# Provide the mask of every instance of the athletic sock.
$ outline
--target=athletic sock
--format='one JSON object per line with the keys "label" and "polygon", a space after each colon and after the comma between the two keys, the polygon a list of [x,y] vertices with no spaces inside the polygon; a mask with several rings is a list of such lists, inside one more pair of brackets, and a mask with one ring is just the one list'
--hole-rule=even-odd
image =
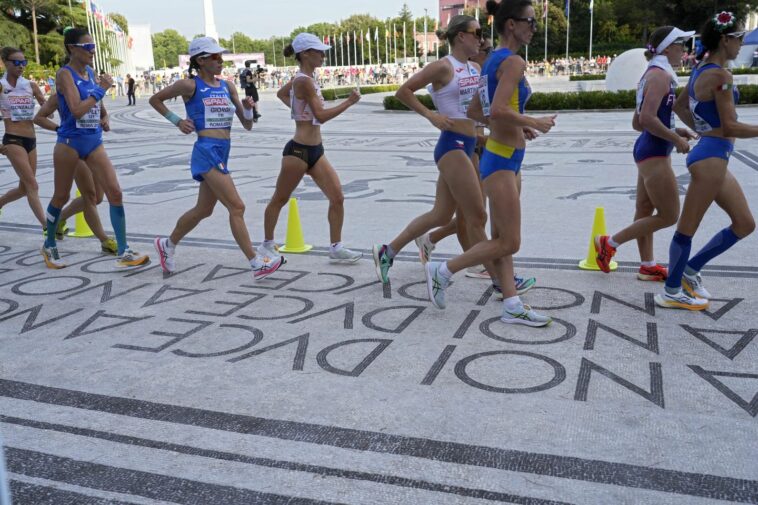
{"label": "athletic sock", "polygon": [[666,291],[670,294],[674,294],[680,291],[681,287],[681,278],[688,260],[691,248],[692,237],[677,232],[676,231],[670,244],[669,257],[669,274],[665,286]]}
{"label": "athletic sock", "polygon": [[47,209],[46,216],[47,230],[51,231],[47,235],[44,246],[48,248],[52,247],[56,247],[56,239],[55,232],[57,229],[58,224],[60,220],[61,209],[53,207],[52,204],[49,204]]}
{"label": "athletic sock", "polygon": [[262,242],[262,246],[270,250],[275,250],[275,241],[273,240],[265,240]]}
{"label": "athletic sock", "polygon": [[121,256],[128,247],[126,240],[126,233],[125,212],[123,206],[110,205],[110,217],[116,238],[117,244],[117,255]]}
{"label": "athletic sock", "polygon": [[396,253],[391,246],[392,245],[387,244],[385,247],[385,252],[388,258],[393,260],[396,255]]}
{"label": "athletic sock", "polygon": [[519,296],[517,295],[503,300],[503,305],[508,312],[518,312],[523,310],[523,304]]}
{"label": "athletic sock", "polygon": [[653,267],[657,266],[657,262],[655,261],[642,261],[641,264],[641,266],[646,267]]}
{"label": "athletic sock", "polygon": [[615,241],[612,237],[609,237],[608,240],[608,244],[615,249],[617,249],[618,248],[620,244]]}
{"label": "athletic sock", "polygon": [[176,245],[176,244],[173,243],[170,238],[167,238],[166,245],[167,248],[173,250],[175,249]]}
{"label": "athletic sock", "polygon": [[439,269],[440,274],[444,277],[449,280],[453,275],[453,273],[448,269],[447,262],[443,262]]}
{"label": "athletic sock", "polygon": [[685,272],[689,275],[695,275],[702,269],[704,265],[714,258],[725,252],[741,239],[729,228],[725,228],[714,235],[710,241],[694,256],[688,261]]}
{"label": "athletic sock", "polygon": [[344,247],[342,243],[343,242],[335,242],[337,243],[332,243],[330,246],[330,252],[332,252],[333,253],[338,251]]}

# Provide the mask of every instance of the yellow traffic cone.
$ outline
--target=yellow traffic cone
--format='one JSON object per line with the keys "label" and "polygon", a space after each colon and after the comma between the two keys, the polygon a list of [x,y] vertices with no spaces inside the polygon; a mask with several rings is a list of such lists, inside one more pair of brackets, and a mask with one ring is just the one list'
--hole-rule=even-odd
{"label": "yellow traffic cone", "polygon": [[293,253],[303,253],[309,251],[313,246],[305,243],[301,226],[297,202],[297,198],[290,198],[289,203],[289,211],[287,229],[286,239],[284,247],[280,248],[280,252]]}
{"label": "yellow traffic cone", "polygon": [[[596,259],[597,252],[596,254],[594,243],[594,237],[598,235],[605,235],[607,234],[603,207],[596,207],[591,236],[590,235],[589,246],[586,258],[578,263],[579,269],[600,271]],[[611,270],[616,270],[618,266],[615,261],[611,261],[609,266]]]}
{"label": "yellow traffic cone", "polygon": [[[75,227],[74,231],[68,233],[68,236],[72,237],[81,238],[86,238],[94,236],[84,216],[83,212],[75,214]],[[77,189],[76,193],[76,197],[82,197],[78,189]]]}

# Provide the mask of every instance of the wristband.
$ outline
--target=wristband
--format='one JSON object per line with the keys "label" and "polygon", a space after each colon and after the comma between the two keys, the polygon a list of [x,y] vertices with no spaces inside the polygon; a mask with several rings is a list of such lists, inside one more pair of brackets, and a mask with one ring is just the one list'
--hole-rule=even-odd
{"label": "wristband", "polygon": [[244,107],[243,108],[243,117],[247,120],[253,120],[254,118],[254,109],[248,109]]}
{"label": "wristband", "polygon": [[104,89],[100,87],[96,87],[96,88],[90,90],[88,94],[96,99],[96,101],[100,101],[104,98],[105,94],[106,93]]}
{"label": "wristband", "polygon": [[164,117],[177,127],[178,125],[181,120],[181,119],[178,115],[173,112],[169,110],[164,115]]}

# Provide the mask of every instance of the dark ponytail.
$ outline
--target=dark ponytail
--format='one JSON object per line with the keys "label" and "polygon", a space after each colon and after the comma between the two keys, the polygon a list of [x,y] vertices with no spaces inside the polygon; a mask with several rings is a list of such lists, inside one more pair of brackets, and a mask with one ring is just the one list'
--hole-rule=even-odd
{"label": "dark ponytail", "polygon": [[195,75],[194,70],[199,70],[200,68],[197,60],[203,54],[197,54],[199,55],[192,56],[190,59],[188,74],[188,76],[191,80]]}
{"label": "dark ponytail", "polygon": [[532,0],[502,0],[500,3],[495,0],[488,0],[485,7],[488,14],[494,17],[494,30],[501,36],[505,30],[505,24],[507,20],[522,17],[524,9],[533,5]]}
{"label": "dark ponytail", "polygon": [[722,35],[726,35],[742,30],[742,24],[738,22],[733,13],[724,11],[715,15],[706,22],[701,29],[701,35],[696,55],[696,60],[701,61],[704,57],[706,53],[716,51],[719,47]]}

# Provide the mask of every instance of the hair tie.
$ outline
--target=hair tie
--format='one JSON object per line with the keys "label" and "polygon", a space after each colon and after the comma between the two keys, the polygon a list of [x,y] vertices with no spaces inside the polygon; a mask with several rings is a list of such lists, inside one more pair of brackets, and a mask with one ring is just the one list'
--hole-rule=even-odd
{"label": "hair tie", "polygon": [[647,46],[647,48],[650,52],[654,54],[656,53],[656,49],[653,45],[649,43]]}
{"label": "hair tie", "polygon": [[715,25],[716,30],[721,33],[730,28],[735,24],[736,20],[735,15],[731,12],[723,11],[714,16],[713,20]]}

